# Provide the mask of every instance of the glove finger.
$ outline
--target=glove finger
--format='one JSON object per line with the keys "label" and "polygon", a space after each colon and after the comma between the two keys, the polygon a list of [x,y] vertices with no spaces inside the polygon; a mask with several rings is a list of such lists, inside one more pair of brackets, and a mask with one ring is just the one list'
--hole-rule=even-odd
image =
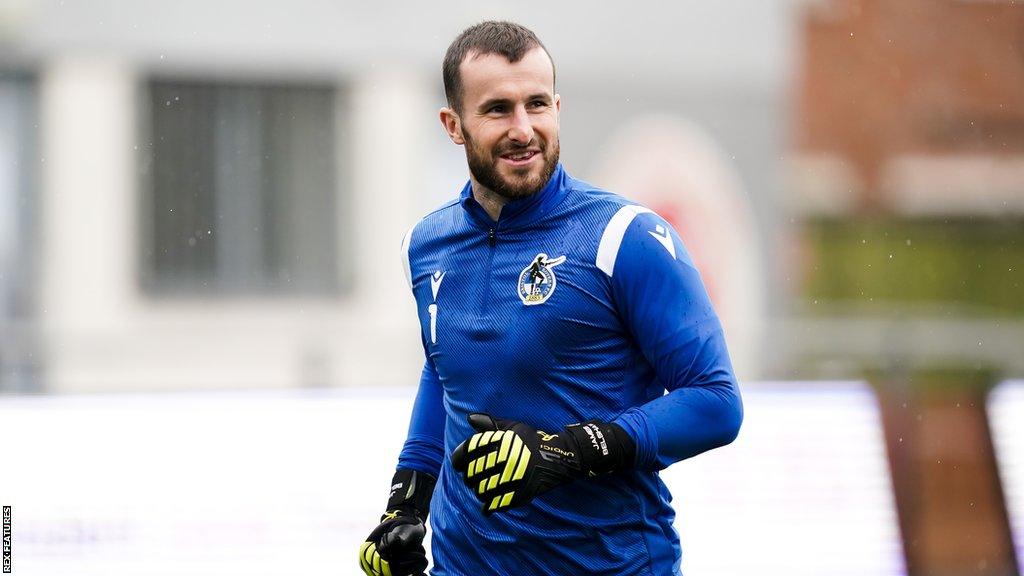
{"label": "glove finger", "polygon": [[367,576],[380,576],[385,573],[390,574],[388,563],[381,557],[375,546],[372,542],[364,542],[359,551],[359,555],[360,567]]}
{"label": "glove finger", "polygon": [[387,560],[381,562],[387,562],[387,572],[384,572],[384,576],[404,576],[417,575],[424,572],[428,564],[425,550],[421,547],[398,555],[393,552],[387,556]]}
{"label": "glove finger", "polygon": [[465,475],[471,460],[468,454],[470,450],[469,447],[473,438],[482,432],[499,430],[495,419],[488,415],[483,413],[472,413],[467,416],[467,420],[477,433],[461,443],[452,453],[451,460],[454,468]]}
{"label": "glove finger", "polygon": [[472,413],[467,416],[469,424],[478,432],[495,431],[499,430],[499,425],[498,421],[488,414],[482,413]]}
{"label": "glove finger", "polygon": [[381,543],[378,549],[385,556],[396,554],[419,547],[422,547],[422,543],[425,536],[425,526],[421,523],[400,525],[386,534],[381,539]]}
{"label": "glove finger", "polygon": [[468,449],[469,440],[464,441],[452,452],[451,459],[453,467],[459,472],[464,473],[467,469],[469,464]]}

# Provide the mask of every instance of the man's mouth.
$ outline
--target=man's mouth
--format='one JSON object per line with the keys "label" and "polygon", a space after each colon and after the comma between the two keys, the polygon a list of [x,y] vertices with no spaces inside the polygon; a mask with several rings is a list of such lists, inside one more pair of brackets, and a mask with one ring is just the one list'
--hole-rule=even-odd
{"label": "man's mouth", "polygon": [[538,150],[523,150],[519,151],[509,152],[501,155],[500,158],[513,166],[523,166],[529,164],[534,158],[539,157],[540,153]]}

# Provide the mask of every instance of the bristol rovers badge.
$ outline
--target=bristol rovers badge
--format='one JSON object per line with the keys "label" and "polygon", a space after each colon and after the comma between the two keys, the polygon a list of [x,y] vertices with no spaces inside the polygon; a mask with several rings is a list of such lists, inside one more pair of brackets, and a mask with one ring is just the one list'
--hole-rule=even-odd
{"label": "bristol rovers badge", "polygon": [[565,261],[565,256],[549,259],[546,253],[539,253],[532,262],[523,269],[518,279],[517,288],[518,294],[523,303],[528,306],[540,304],[546,301],[555,290],[557,281],[553,268]]}

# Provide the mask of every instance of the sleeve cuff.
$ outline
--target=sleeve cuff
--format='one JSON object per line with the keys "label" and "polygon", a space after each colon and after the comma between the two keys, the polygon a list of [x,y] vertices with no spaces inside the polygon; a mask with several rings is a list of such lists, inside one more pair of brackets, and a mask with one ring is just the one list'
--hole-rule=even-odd
{"label": "sleeve cuff", "polygon": [[658,442],[658,434],[654,425],[643,411],[638,406],[629,409],[611,422],[623,428],[636,444],[635,468],[642,469],[657,468]]}

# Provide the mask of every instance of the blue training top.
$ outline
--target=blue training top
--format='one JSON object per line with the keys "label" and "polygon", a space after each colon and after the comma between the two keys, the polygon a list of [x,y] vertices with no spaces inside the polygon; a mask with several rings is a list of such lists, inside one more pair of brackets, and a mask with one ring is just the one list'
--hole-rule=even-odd
{"label": "blue training top", "polygon": [[[458,199],[425,216],[403,239],[404,264],[416,301],[426,359],[406,441],[397,465],[438,476],[431,511],[433,576],[603,574],[619,576],[679,574],[681,553],[669,493],[656,472],[675,462],[733,441],[743,418],[741,399],[721,328],[698,273],[676,232],[660,217],[642,206],[568,176],[560,164],[545,187],[530,197],[508,202],[495,223],[472,197],[468,182]],[[634,468],[563,485],[518,508],[484,517],[479,502],[451,466],[450,452],[474,433],[465,417],[474,411],[520,421],[550,432],[579,421],[594,419],[619,423],[637,444]]]}

